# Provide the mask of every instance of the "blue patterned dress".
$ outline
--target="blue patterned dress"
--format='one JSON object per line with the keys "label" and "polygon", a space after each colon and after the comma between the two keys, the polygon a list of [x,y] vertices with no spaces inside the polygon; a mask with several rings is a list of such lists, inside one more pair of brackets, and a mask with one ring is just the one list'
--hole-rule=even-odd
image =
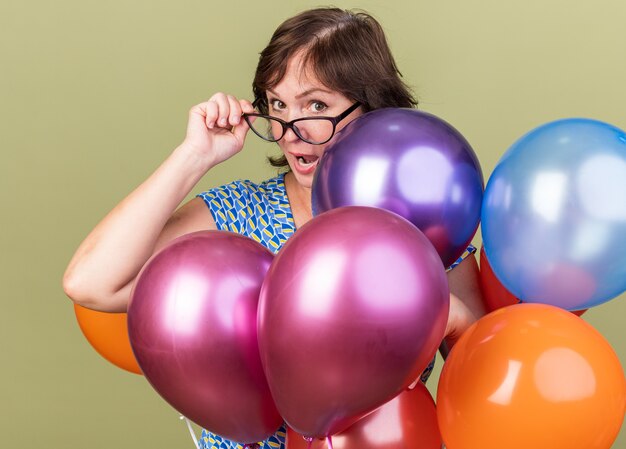
{"label": "blue patterned dress", "polygon": [[[202,198],[210,209],[218,229],[231,231],[250,237],[276,253],[296,230],[284,182],[284,173],[274,178],[258,184],[247,181],[235,181],[229,184],[209,190],[198,195]],[[244,445],[227,440],[204,429],[199,443],[201,449],[243,449]],[[259,444],[259,449],[285,449],[286,429],[284,425],[274,435]],[[470,245],[464,253],[449,269],[453,268],[476,249]],[[434,359],[421,375],[422,382],[426,382],[433,369]]]}

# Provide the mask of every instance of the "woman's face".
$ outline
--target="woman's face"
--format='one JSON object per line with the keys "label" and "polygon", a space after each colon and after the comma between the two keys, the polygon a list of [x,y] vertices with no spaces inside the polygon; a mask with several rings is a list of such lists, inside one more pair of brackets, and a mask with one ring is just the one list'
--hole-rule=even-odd
{"label": "woman's face", "polygon": [[[267,92],[269,114],[288,122],[295,119],[305,117],[325,116],[334,117],[342,113],[351,106],[354,102],[338,92],[331,90],[320,82],[310,70],[302,70],[300,62],[301,57],[297,55],[289,61],[285,77],[272,89]],[[320,158],[328,145],[332,143],[336,137],[336,133],[329,142],[315,146],[302,140],[289,128],[282,139],[277,142],[283,152],[297,181],[302,187],[311,188],[314,172]],[[339,123],[336,128],[337,132],[362,113],[360,106]]]}

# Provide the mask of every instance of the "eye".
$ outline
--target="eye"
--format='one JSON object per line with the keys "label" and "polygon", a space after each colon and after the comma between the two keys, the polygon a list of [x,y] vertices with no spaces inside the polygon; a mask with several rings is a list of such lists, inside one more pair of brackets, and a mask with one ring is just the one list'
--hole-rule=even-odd
{"label": "eye", "polygon": [[285,109],[286,107],[285,103],[278,99],[271,99],[270,101],[271,109],[274,111],[279,111]]}
{"label": "eye", "polygon": [[318,101],[313,101],[310,106],[312,111],[317,113],[322,112],[324,112],[328,107],[324,102]]}

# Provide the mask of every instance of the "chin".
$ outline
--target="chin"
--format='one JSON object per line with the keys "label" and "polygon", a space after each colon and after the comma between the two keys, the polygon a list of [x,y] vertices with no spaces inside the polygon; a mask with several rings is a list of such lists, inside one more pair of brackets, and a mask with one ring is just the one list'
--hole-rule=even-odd
{"label": "chin", "polygon": [[299,187],[306,189],[311,189],[313,182],[314,177],[314,173],[309,174],[305,174],[299,173],[290,167],[288,174],[290,174],[292,178]]}
{"label": "chin", "polygon": [[313,174],[307,175],[302,175],[294,172],[294,176],[298,184],[302,187],[307,189],[311,189],[312,187],[314,177]]}

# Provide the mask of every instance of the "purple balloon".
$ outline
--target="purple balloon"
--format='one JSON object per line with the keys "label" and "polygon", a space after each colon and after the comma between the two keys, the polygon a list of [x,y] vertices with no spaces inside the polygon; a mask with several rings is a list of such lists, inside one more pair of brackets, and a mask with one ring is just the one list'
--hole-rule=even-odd
{"label": "purple balloon", "polygon": [[201,231],[178,238],[147,262],[137,279],[128,311],[128,328],[131,345],[141,370],[154,389],[179,412],[201,426],[234,441],[249,443],[261,441],[273,434],[282,423],[282,419],[275,408],[260,361],[257,336],[257,307],[261,285],[273,259],[272,253],[260,244],[244,236],[224,231]]}
{"label": "purple balloon", "polygon": [[335,209],[313,218],[290,239],[274,259],[261,290],[258,329],[262,362],[277,408],[290,427],[306,437],[324,437],[343,430],[371,411],[392,399],[415,380],[433,357],[443,337],[449,310],[449,292],[445,272],[435,248],[418,229],[402,217],[382,209],[354,206]]}
{"label": "purple balloon", "polygon": [[431,240],[446,267],[451,265],[464,251],[472,239],[479,224],[484,183],[480,164],[470,145],[462,135],[448,123],[433,115],[413,109],[389,108],[368,112],[352,122],[337,135],[336,139],[326,150],[319,163],[312,187],[313,213],[317,214],[340,206],[355,205],[379,207],[399,214],[414,224]]}

